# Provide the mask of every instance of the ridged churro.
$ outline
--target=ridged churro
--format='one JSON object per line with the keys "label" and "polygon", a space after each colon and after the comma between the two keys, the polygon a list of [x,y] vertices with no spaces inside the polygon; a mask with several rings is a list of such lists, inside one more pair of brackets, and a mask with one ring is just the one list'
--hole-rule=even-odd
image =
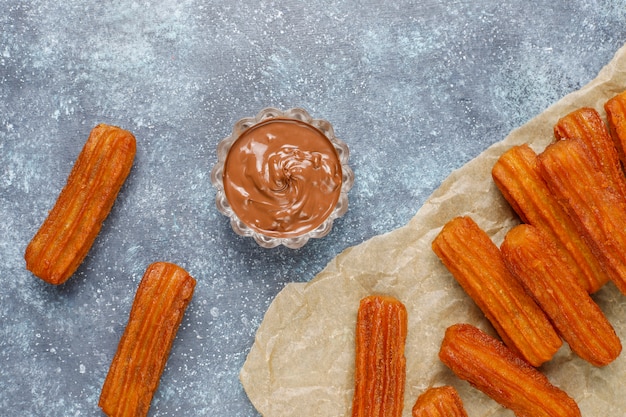
{"label": "ridged churro", "polygon": [[402,416],[406,371],[406,360],[404,355],[407,332],[407,312],[405,306],[398,300],[389,296],[372,295],[361,300],[358,311],[356,333],[355,389],[352,407],[352,417],[398,417]]}
{"label": "ridged churro", "polygon": [[463,405],[461,398],[455,388],[451,386],[443,386],[430,388],[423,392],[417,399],[412,411],[412,417],[468,417]]}
{"label": "ridged churro", "polygon": [[192,297],[196,282],[184,269],[174,264],[163,262],[156,262],[148,267],[137,289],[127,325],[118,345],[117,350],[104,383],[98,404],[109,417],[138,417],[147,415],[153,395],[157,388],[174,340],[185,311]]}
{"label": "ridged churro", "polygon": [[465,380],[503,406],[512,410],[517,417],[580,417],[581,413],[576,403],[567,393],[550,383],[546,376],[523,360],[498,340],[469,324],[457,324],[447,328],[439,353],[439,359],[461,379]]}
{"label": "ridged churro", "polygon": [[622,293],[626,295],[626,222],[626,199],[613,187],[613,181],[599,168],[585,143],[579,140],[569,139],[556,142],[548,146],[539,156],[542,175],[552,192],[575,222],[580,233],[586,240],[612,280]]}
{"label": "ridged churro", "polygon": [[522,282],[524,286],[546,313],[559,333],[577,355],[596,366],[605,366],[617,358],[622,350],[621,343],[613,328],[600,308],[579,284],[573,274],[572,265],[561,258],[554,242],[535,227],[523,224],[515,227],[506,234],[501,250],[505,263],[511,272]]}
{"label": "ridged churro", "polygon": [[532,365],[538,366],[552,358],[563,343],[544,313],[536,303],[526,292],[519,281],[513,277],[506,267],[498,248],[484,231],[469,217],[458,217],[445,224],[443,228],[431,245],[434,251],[468,295],[472,298],[494,327],[507,346],[519,354]]}
{"label": "ridged churro", "polygon": [[88,253],[113,205],[122,186],[130,172],[136,150],[136,140],[130,132],[117,127],[100,124],[92,130],[72,169],[65,186],[62,190],[55,204],[40,228],[27,247],[25,252],[26,268],[46,282],[57,285],[66,281],[75,271]]}
{"label": "ridged churro", "polygon": [[537,155],[527,144],[512,147],[501,156],[492,168],[492,176],[495,183],[505,198],[523,221],[536,227],[551,237],[557,245],[557,249],[572,267],[575,277],[587,292],[594,293],[610,279],[588,245],[579,233],[575,224],[553,195],[541,176]]}
{"label": "ridged churro", "polygon": [[599,168],[613,184],[617,191],[626,199],[626,180],[622,171],[618,153],[607,127],[598,112],[594,108],[583,107],[572,112],[561,118],[554,127],[554,134],[557,139],[578,139],[585,143],[590,154]]}

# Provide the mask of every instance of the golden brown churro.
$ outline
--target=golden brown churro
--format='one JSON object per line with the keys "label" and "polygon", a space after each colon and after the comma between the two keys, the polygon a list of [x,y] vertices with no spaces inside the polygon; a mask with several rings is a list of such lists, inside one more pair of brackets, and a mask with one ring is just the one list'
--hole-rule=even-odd
{"label": "golden brown churro", "polygon": [[136,141],[131,133],[117,127],[101,124],[94,128],[77,159],[65,185],[52,209],[25,251],[26,268],[46,282],[57,285],[66,281],[76,270],[87,254],[100,230],[114,203],[120,189],[129,174],[136,151]]}
{"label": "golden brown churro", "polygon": [[539,156],[542,175],[552,192],[575,222],[579,231],[585,238],[612,280],[622,293],[626,295],[626,213],[626,200],[613,186],[613,182],[597,166],[586,144],[581,141],[572,139],[557,142],[548,146]]}
{"label": "golden brown churro", "polygon": [[581,417],[580,411],[574,400],[563,391],[551,384],[543,374],[516,355],[498,340],[469,324],[457,324],[447,328],[439,353],[439,359],[461,379],[465,380],[503,406],[512,410],[517,417]]}
{"label": "golden brown churro", "polygon": [[585,107],[574,111],[565,116],[558,121],[554,128],[555,137],[558,139],[577,139],[585,143],[596,164],[612,183],[622,196],[626,197],[626,180],[622,171],[617,150],[606,126],[602,120],[599,114],[595,109]]}
{"label": "golden brown churro", "polygon": [[526,292],[519,281],[512,276],[506,267],[498,248],[484,231],[469,217],[457,217],[446,224],[432,243],[432,248],[467,294],[473,299],[489,320],[506,344],[534,366],[538,366],[552,358],[563,343],[545,314],[535,302]]}
{"label": "golden brown churro", "polygon": [[428,389],[419,396],[412,410],[412,417],[468,417],[463,405],[462,401],[456,390],[451,386],[442,386]]}
{"label": "golden brown churro", "polygon": [[355,389],[352,408],[352,417],[398,417],[402,416],[406,368],[406,362],[404,354],[407,331],[407,312],[405,306],[394,297],[374,295],[361,300],[358,312],[356,334]]}
{"label": "golden brown churro", "polygon": [[603,366],[609,364],[618,357],[621,351],[621,343],[614,330],[602,311],[575,279],[572,272],[572,265],[561,258],[554,243],[538,229],[529,225],[518,225],[508,232],[501,247],[502,254],[508,268],[521,282],[549,317],[559,333],[577,355],[596,366]]}
{"label": "golden brown churro", "polygon": [[573,268],[573,272],[581,285],[590,293],[597,291],[609,280],[609,276],[603,269],[599,261],[578,231],[574,222],[561,206],[548,187],[541,176],[537,154],[527,145],[520,145],[510,149],[501,156],[492,169],[492,177],[505,198],[524,222],[535,226],[551,237],[558,245],[557,249]]}
{"label": "golden brown churro", "polygon": [[185,270],[175,264],[160,262],[149,265],[138,287],[128,321],[103,386],[98,404],[109,417],[138,417],[147,415],[153,395],[157,388],[172,345],[188,304],[192,297],[196,282]]}

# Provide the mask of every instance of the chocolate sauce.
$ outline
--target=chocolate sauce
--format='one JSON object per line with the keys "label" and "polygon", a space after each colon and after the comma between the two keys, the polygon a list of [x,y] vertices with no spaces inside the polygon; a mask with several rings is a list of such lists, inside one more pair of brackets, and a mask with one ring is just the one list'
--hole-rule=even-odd
{"label": "chocolate sauce", "polygon": [[236,216],[252,229],[267,236],[283,238],[295,237],[316,229],[331,214],[340,196],[342,180],[342,168],[337,152],[328,138],[318,129],[306,123],[292,119],[274,118],[263,121],[243,132],[233,143],[226,158],[223,175],[224,193]]}

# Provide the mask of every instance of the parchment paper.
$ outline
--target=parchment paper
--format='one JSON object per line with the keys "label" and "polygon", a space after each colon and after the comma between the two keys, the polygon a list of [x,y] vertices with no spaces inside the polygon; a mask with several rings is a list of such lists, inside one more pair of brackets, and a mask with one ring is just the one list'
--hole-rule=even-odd
{"label": "parchment paper", "polygon": [[[261,414],[268,417],[300,416],[350,416],[354,380],[354,336],[357,310],[360,298],[375,293],[394,295],[405,304],[409,313],[409,329],[406,348],[407,376],[403,416],[410,417],[412,407],[418,395],[428,387],[450,384],[458,389],[470,417],[514,415],[465,382],[457,379],[438,359],[437,354],[446,327],[459,322],[472,323],[493,334],[493,330],[473,302],[459,287],[431,250],[431,243],[443,224],[457,215],[470,215],[499,245],[507,231],[519,221],[492,182],[490,171],[497,158],[507,149],[516,144],[529,143],[538,152],[553,140],[552,129],[558,118],[579,107],[592,106],[604,115],[603,104],[609,98],[626,89],[626,46],[623,46],[592,82],[580,90],[568,95],[491,147],[447,178],[406,226],[345,250],[309,283],[288,283],[271,304],[257,333],[255,342],[241,371],[240,378],[249,398]],[[552,383],[563,389],[578,402],[583,416],[626,416],[626,395],[622,392],[626,379],[626,353],[605,368],[597,368],[578,358],[565,345],[555,357],[541,367]],[[622,340],[626,340],[626,300],[610,282],[594,296]]]}

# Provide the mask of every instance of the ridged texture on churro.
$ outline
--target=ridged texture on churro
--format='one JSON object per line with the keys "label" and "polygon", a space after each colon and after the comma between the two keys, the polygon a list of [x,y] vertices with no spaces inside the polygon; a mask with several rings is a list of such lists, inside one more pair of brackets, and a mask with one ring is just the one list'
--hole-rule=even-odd
{"label": "ridged texture on churro", "polygon": [[188,304],[192,297],[196,282],[185,270],[175,264],[160,262],[149,265],[138,287],[128,321],[103,386],[98,404],[109,417],[138,417],[147,415],[153,395],[157,388],[172,345]]}
{"label": "ridged texture on churro", "polygon": [[352,408],[352,417],[398,417],[402,416],[406,368],[406,360],[404,355],[407,332],[407,312],[405,306],[398,300],[389,296],[373,295],[361,300],[358,312],[356,334],[355,389]]}
{"label": "ridged texture on churro", "polygon": [[462,401],[457,391],[451,386],[442,386],[426,389],[417,399],[412,411],[412,417],[468,417],[463,405]]}
{"label": "ridged texture on churro", "polygon": [[590,293],[597,291],[610,279],[588,245],[578,231],[575,224],[553,195],[541,176],[537,154],[527,145],[520,145],[512,148],[503,154],[498,160],[492,169],[492,176],[495,183],[505,198],[525,223],[533,225],[551,237],[557,243],[557,249],[572,267],[574,275],[580,284]]}
{"label": "ridged texture on churro", "polygon": [[550,144],[539,156],[542,175],[552,192],[575,222],[579,231],[584,237],[610,277],[623,294],[626,294],[626,213],[626,200],[615,188],[612,181],[599,168],[590,153],[588,146],[582,141],[571,139]]}
{"label": "ridged texture on churro", "polygon": [[546,313],[559,333],[577,355],[594,365],[601,366],[607,365],[617,358],[621,351],[621,343],[613,328],[599,307],[579,284],[572,273],[572,265],[561,258],[554,243],[538,229],[529,225],[519,225],[510,230],[505,237],[501,249],[505,263],[511,272],[522,282],[524,286]]}
{"label": "ridged texture on churro", "polygon": [[585,143],[590,154],[599,168],[613,184],[617,191],[626,199],[626,180],[622,171],[617,150],[606,126],[598,112],[592,108],[583,107],[572,112],[560,119],[554,127],[554,131],[556,139],[577,139]]}
{"label": "ridged texture on churro", "polygon": [[439,353],[439,359],[461,379],[465,380],[503,406],[512,410],[517,417],[581,417],[580,411],[574,400],[562,390],[551,384],[545,375],[521,359],[498,340],[469,324],[457,324],[447,328]]}
{"label": "ridged texture on churro", "polygon": [[124,182],[130,172],[136,150],[136,142],[134,136],[129,132],[120,128],[101,124],[94,128],[77,159],[65,185],[52,209],[25,251],[26,268],[46,282],[57,285],[66,281],[75,271],[86,256],[101,228],[103,222],[108,215]]}
{"label": "ridged texture on churro", "polygon": [[607,120],[610,134],[623,167],[626,166],[626,91],[613,97],[605,103],[604,108],[607,116]]}
{"label": "ridged texture on churro", "polygon": [[473,299],[489,320],[505,343],[531,364],[537,367],[552,358],[563,343],[545,314],[531,297],[527,294],[519,281],[512,276],[506,267],[498,248],[484,231],[469,217],[457,217],[447,223],[431,245],[434,251],[468,295]]}

